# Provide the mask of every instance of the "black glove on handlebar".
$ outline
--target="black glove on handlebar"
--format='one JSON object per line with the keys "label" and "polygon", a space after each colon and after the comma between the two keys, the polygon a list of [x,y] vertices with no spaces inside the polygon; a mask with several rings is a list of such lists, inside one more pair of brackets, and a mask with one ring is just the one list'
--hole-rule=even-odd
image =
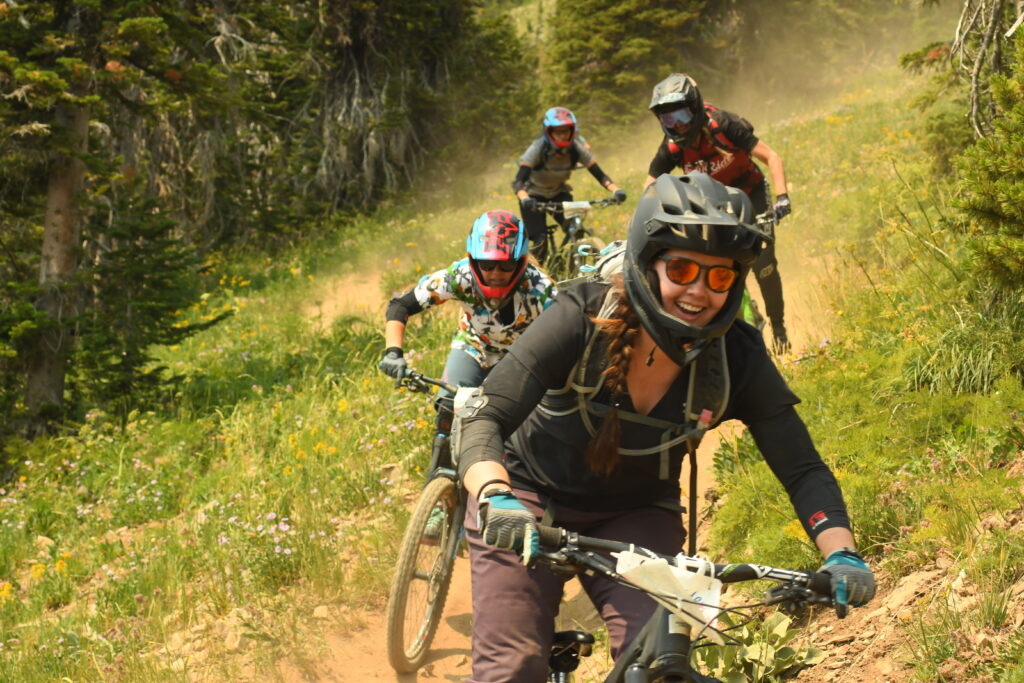
{"label": "black glove on handlebar", "polygon": [[379,369],[389,376],[396,379],[396,387],[401,385],[401,379],[405,376],[407,369],[407,362],[403,357],[403,352],[401,348],[397,347],[390,347],[385,352],[384,356],[379,364]]}
{"label": "black glove on handlebar", "polygon": [[613,196],[616,201],[621,204],[625,201],[627,196],[625,191],[621,189],[614,190]]}
{"label": "black glove on handlebar", "polygon": [[537,209],[537,200],[533,197],[529,196],[520,200],[520,205],[523,212],[535,212]]}
{"label": "black glove on handlebar", "polygon": [[791,203],[787,193],[784,193],[777,195],[773,208],[776,220],[780,220],[791,213]]}

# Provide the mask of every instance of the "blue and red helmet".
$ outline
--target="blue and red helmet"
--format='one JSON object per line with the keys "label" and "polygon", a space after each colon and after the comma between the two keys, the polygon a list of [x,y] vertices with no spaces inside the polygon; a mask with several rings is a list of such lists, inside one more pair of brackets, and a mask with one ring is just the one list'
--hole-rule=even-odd
{"label": "blue and red helmet", "polygon": [[[509,211],[494,210],[483,213],[475,220],[467,239],[467,253],[472,273],[474,289],[490,310],[499,310],[512,294],[522,277],[527,266],[529,245],[525,229],[519,217]],[[494,286],[487,283],[481,271],[488,266],[501,269],[501,273],[512,272],[511,276],[505,286]],[[515,264],[511,270],[507,270],[511,264]]]}
{"label": "blue and red helmet", "polygon": [[[572,112],[568,109],[563,107],[554,107],[546,110],[543,120],[543,130],[548,142],[557,148],[565,148],[572,144],[575,138],[576,130],[576,118]],[[565,141],[556,141],[551,135],[550,130],[553,128],[563,127],[571,125],[572,129],[570,136]]]}

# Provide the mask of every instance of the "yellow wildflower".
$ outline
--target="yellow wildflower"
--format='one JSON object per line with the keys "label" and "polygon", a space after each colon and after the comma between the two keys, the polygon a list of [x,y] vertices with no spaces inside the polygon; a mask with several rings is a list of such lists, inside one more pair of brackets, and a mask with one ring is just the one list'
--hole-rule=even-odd
{"label": "yellow wildflower", "polygon": [[798,519],[794,519],[784,527],[783,532],[784,536],[800,540],[804,539],[806,535],[801,523]]}
{"label": "yellow wildflower", "polygon": [[38,563],[31,566],[31,574],[32,578],[37,579],[43,576],[46,570],[45,564]]}
{"label": "yellow wildflower", "polygon": [[58,559],[55,563],[54,567],[55,571],[59,574],[65,574],[67,571],[67,562],[62,559]]}
{"label": "yellow wildflower", "polygon": [[13,586],[11,582],[7,581],[0,582],[0,605],[5,603],[14,599],[12,594],[13,590]]}
{"label": "yellow wildflower", "polygon": [[337,402],[337,407],[340,412],[344,412],[348,410],[348,402],[346,399],[342,399]]}

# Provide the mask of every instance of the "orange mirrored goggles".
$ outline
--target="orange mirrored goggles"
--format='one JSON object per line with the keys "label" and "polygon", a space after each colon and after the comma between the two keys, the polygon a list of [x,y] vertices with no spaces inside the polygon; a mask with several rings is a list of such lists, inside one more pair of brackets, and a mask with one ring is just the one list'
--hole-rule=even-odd
{"label": "orange mirrored goggles", "polygon": [[707,266],[690,259],[682,257],[658,256],[660,260],[664,261],[667,278],[675,284],[686,285],[693,283],[699,278],[702,272],[706,272],[706,285],[712,291],[719,293],[727,292],[734,284],[739,275],[739,271],[735,268],[721,265]]}

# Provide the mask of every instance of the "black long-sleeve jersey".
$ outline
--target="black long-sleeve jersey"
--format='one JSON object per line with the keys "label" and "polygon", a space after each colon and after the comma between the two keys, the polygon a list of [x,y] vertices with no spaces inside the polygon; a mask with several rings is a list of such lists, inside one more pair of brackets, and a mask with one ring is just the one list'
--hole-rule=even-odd
{"label": "black long-sleeve jersey", "polygon": [[[593,326],[591,318],[603,302],[608,285],[589,283],[563,290],[553,305],[528,328],[483,383],[484,403],[462,426],[460,465],[463,469],[480,460],[503,461],[516,488],[536,491],[568,506],[597,511],[625,510],[663,501],[679,501],[681,465],[686,450],[682,443],[670,449],[667,477],[660,454],[624,457],[610,477],[595,475],[586,464],[585,449],[591,437],[578,412],[560,416],[538,406],[546,390],[562,388],[585,348]],[[747,425],[768,465],[784,486],[807,533],[812,539],[829,527],[850,528],[845,506],[837,481],[816,450],[806,428],[793,407],[800,401],[789,389],[768,354],[758,330],[739,321],[726,333],[726,357],[732,387],[721,420],[738,419]],[[648,415],[659,420],[682,422],[689,378],[689,368],[684,369]],[[641,450],[659,443],[665,429],[623,419],[620,447]],[[622,411],[634,411],[628,394],[620,398]],[[602,388],[593,401],[608,403],[608,390]],[[591,415],[596,426],[601,420]]]}

